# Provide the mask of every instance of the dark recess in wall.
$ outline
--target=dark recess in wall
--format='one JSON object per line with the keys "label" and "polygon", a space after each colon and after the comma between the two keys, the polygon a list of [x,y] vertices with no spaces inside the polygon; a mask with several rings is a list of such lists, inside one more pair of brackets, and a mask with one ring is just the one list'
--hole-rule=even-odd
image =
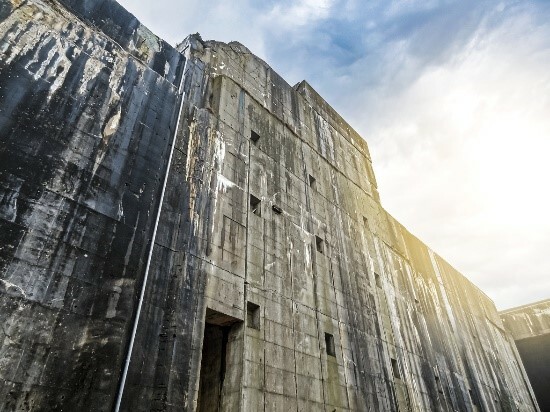
{"label": "dark recess in wall", "polygon": [[527,373],[541,411],[550,411],[550,375],[549,371],[550,363],[550,334],[538,336],[516,341],[516,345]]}

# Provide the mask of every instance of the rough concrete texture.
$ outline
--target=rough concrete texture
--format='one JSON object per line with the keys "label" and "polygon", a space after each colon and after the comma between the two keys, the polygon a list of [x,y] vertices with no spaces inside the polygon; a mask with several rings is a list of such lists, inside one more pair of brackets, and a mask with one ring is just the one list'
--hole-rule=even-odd
{"label": "rough concrete texture", "polygon": [[541,410],[546,411],[550,410],[550,371],[549,367],[550,363],[550,299],[506,310],[500,313],[505,329],[511,334],[515,341],[520,356]]}
{"label": "rough concrete texture", "polygon": [[177,116],[177,83],[182,74],[184,59],[176,50],[161,42],[114,2],[88,2],[87,11],[98,19],[109,14],[113,20],[105,24],[109,31],[98,28],[82,14],[75,15],[58,2],[3,2],[0,14],[0,244],[1,300],[0,399],[4,410],[87,410],[108,410],[116,390],[130,323],[134,315],[136,292],[141,283],[159,197],[160,182],[165,171],[173,125]]}
{"label": "rough concrete texture", "polygon": [[[0,5],[0,275],[1,281],[0,410],[111,410],[121,393],[121,410],[374,411],[538,411],[509,334],[505,330],[493,304],[482,292],[391,217],[380,204],[367,144],[305,81],[292,88],[266,64],[238,43],[205,42],[192,35],[175,50],[156,37],[113,1],[10,0]],[[129,352],[127,380],[120,379]]]}

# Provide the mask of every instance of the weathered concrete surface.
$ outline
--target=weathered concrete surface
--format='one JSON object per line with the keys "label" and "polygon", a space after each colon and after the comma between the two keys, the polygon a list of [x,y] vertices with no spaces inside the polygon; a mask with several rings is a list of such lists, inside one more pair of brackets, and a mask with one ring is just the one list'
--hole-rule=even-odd
{"label": "weathered concrete surface", "polygon": [[[3,1],[0,16],[0,290],[0,396],[1,410],[108,410],[115,393],[148,249],[170,142],[177,114],[177,86],[183,70],[184,57],[154,36],[115,2],[101,2],[103,11],[88,7],[89,20],[77,18],[58,1]],[[116,37],[110,37],[90,24],[99,18],[112,29],[118,19],[122,28]],[[121,11],[105,19],[115,8]]]}
{"label": "weathered concrete surface", "polygon": [[546,300],[500,312],[504,326],[514,339],[519,353],[541,410],[545,411],[550,410],[550,329],[550,300]]}
{"label": "weathered concrete surface", "polygon": [[[11,1],[0,8],[0,138],[0,261],[2,330],[0,380],[2,410],[110,410],[121,386],[123,410],[292,410],[537,411],[513,346],[491,300],[391,217],[381,206],[367,144],[305,81],[292,88],[266,64],[238,43],[205,42],[192,35],[175,50],[154,36],[113,1]],[[151,243],[154,247],[126,383],[119,385]],[[164,197],[159,209],[161,190],[174,133],[174,149]],[[158,229],[153,240],[153,225],[160,209]],[[181,79],[183,100],[177,99]]]}

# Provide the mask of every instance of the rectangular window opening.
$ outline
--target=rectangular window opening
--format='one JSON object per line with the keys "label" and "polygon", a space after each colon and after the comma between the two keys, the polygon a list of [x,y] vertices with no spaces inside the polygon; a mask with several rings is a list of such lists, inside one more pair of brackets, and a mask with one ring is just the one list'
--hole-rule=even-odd
{"label": "rectangular window opening", "polygon": [[368,220],[367,218],[363,216],[363,224],[365,229],[367,230],[369,229],[369,225]]}
{"label": "rectangular window opening", "polygon": [[391,362],[393,374],[396,379],[401,379],[401,376],[399,370],[398,364],[396,359],[391,358]]}
{"label": "rectangular window opening", "polygon": [[260,138],[260,135],[256,132],[252,130],[251,129],[251,134],[250,139],[254,145],[256,145]]}
{"label": "rectangular window opening", "polygon": [[280,214],[282,213],[282,209],[278,206],[276,205],[272,205],[272,209],[276,214]]}
{"label": "rectangular window opening", "polygon": [[260,330],[260,306],[251,302],[247,301],[247,325],[248,327],[253,329]]}
{"label": "rectangular window opening", "polygon": [[309,177],[309,186],[314,189],[316,188],[316,180],[312,175],[308,175]]}
{"label": "rectangular window opening", "polygon": [[317,236],[315,236],[316,246],[317,253],[318,252],[323,254],[324,252],[324,243],[323,239]]}
{"label": "rectangular window opening", "polygon": [[334,337],[333,335],[329,333],[325,333],[325,337],[326,349],[327,355],[332,356],[336,356],[335,348]]}
{"label": "rectangular window opening", "polygon": [[258,216],[261,216],[261,203],[260,199],[254,196],[255,195],[250,195],[250,209],[252,213]]}

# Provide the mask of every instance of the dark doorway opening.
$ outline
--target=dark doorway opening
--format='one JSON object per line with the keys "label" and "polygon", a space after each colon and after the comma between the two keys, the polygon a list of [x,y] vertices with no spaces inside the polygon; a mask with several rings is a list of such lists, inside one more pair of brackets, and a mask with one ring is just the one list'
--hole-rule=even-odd
{"label": "dark doorway opening", "polygon": [[231,396],[234,392],[235,386],[241,383],[235,381],[235,373],[240,366],[230,362],[238,348],[236,345],[242,324],[239,320],[219,312],[207,308],[205,322],[200,373],[199,390],[197,401],[197,412],[215,412],[225,410],[227,405],[232,403]]}

